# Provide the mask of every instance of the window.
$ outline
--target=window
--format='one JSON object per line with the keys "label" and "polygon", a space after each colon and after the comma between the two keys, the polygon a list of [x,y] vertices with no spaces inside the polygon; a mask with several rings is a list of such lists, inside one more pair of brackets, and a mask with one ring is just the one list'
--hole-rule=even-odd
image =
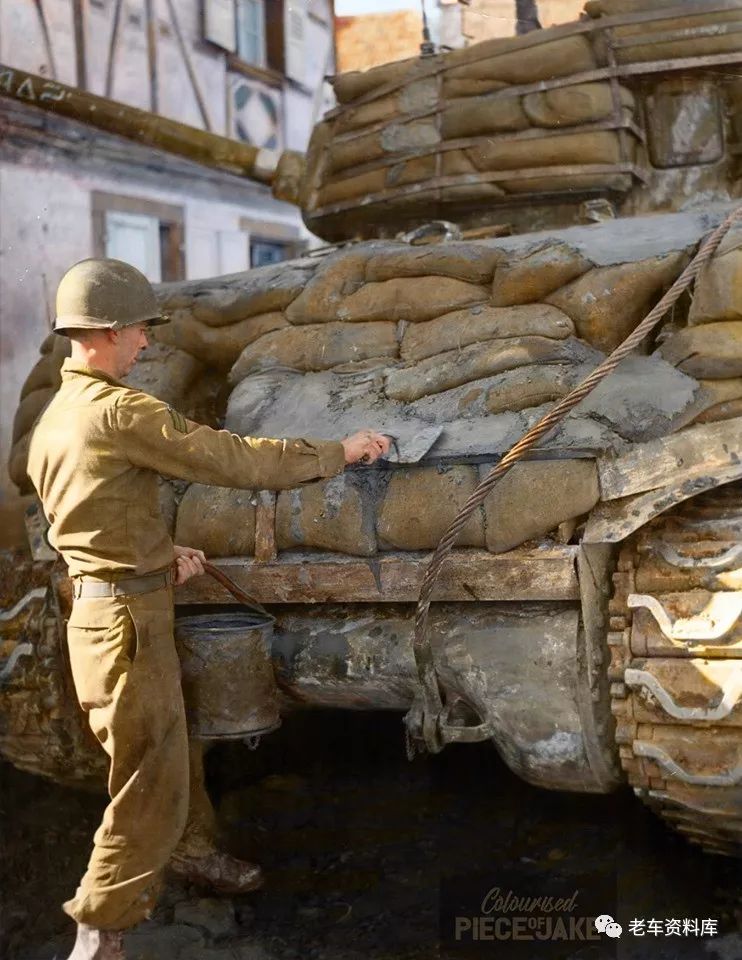
{"label": "window", "polygon": [[111,211],[105,213],[105,256],[121,260],[136,267],[152,282],[160,282],[162,278],[162,270],[160,240],[160,223],[155,217]]}
{"label": "window", "polygon": [[149,200],[94,191],[92,195],[93,245],[93,256],[120,259],[137,267],[153,282],[184,280],[183,215],[182,208]]}
{"label": "window", "polygon": [[244,61],[255,66],[266,67],[266,40],[264,0],[236,0],[237,50],[238,57]]}
{"label": "window", "polygon": [[283,261],[291,256],[293,252],[289,244],[270,240],[250,239],[250,266],[254,268]]}

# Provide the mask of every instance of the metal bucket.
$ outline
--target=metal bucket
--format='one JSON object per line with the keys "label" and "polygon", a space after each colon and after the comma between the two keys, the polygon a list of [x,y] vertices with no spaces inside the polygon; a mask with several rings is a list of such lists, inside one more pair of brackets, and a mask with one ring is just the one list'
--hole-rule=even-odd
{"label": "metal bucket", "polygon": [[274,619],[269,613],[245,609],[224,612],[223,606],[220,611],[175,618],[175,640],[181,663],[182,683],[189,733],[195,738],[208,740],[251,738],[268,733],[280,726],[277,688],[271,658],[271,645]]}

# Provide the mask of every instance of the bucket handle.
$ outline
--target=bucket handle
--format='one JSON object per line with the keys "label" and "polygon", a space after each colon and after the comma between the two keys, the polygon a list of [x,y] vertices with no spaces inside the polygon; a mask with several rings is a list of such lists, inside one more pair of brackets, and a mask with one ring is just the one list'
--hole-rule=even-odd
{"label": "bucket handle", "polygon": [[242,604],[272,621],[275,621],[275,617],[270,613],[254,598],[245,592],[230,578],[221,570],[207,561],[203,561],[204,572],[209,575],[218,582],[234,597]]}

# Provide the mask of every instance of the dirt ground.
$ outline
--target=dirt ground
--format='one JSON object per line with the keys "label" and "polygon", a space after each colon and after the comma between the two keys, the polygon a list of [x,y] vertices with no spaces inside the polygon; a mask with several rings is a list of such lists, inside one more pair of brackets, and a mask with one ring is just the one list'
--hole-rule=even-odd
{"label": "dirt ground", "polygon": [[[131,960],[407,960],[494,956],[524,960],[553,956],[569,960],[740,960],[742,956],[742,873],[739,863],[702,855],[669,832],[625,790],[607,798],[542,792],[515,779],[488,745],[451,748],[438,757],[406,762],[399,715],[328,713],[296,714],[255,753],[238,744],[218,746],[208,756],[209,785],[218,808],[226,846],[235,854],[262,862],[268,878],[264,891],[242,898],[218,899],[188,887],[169,885],[154,919],[128,938]],[[58,908],[78,880],[103,803],[102,798],[57,787],[3,765],[0,807],[2,830],[0,956],[20,960],[62,960],[70,949],[71,925]],[[715,918],[719,923],[718,937],[623,936],[617,941],[563,943],[555,953],[524,944],[479,943],[463,954],[450,936],[447,907],[471,883],[482,893],[511,881],[514,869],[531,897],[555,886],[566,895],[575,887],[607,882],[613,902],[602,907],[626,927],[631,918]]]}

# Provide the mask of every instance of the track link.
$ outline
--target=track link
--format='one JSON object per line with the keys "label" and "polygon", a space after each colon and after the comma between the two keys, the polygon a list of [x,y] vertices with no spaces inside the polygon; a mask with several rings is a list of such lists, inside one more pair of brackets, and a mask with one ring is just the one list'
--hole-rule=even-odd
{"label": "track link", "polygon": [[610,689],[621,763],[637,795],[691,842],[712,853],[742,857],[742,483],[733,483],[705,494],[652,521],[623,548],[614,577],[614,594],[610,608]]}

